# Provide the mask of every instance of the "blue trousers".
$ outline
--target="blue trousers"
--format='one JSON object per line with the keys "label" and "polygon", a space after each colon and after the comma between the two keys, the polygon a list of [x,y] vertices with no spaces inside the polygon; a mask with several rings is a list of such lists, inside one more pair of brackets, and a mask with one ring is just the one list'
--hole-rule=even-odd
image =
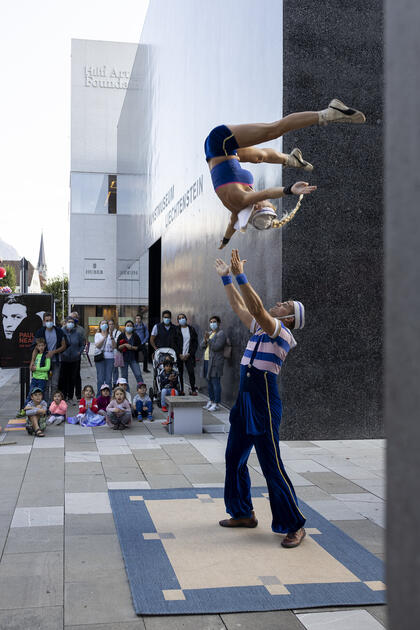
{"label": "blue trousers", "polygon": [[124,367],[120,368],[121,372],[121,377],[127,379],[127,391],[130,391],[128,380],[128,367],[130,366],[136,380],[136,384],[143,381],[141,370],[137,361],[133,360],[129,362],[124,361]]}
{"label": "blue trousers", "polygon": [[153,409],[153,404],[151,400],[144,403],[147,407],[147,411],[143,411],[143,404],[141,401],[137,401],[136,404],[136,408],[137,414],[140,418],[141,415],[143,417],[148,415],[152,415]]}
{"label": "blue trousers", "polygon": [[102,361],[95,363],[96,370],[97,374],[97,391],[96,395],[100,397],[100,387],[106,383],[111,388],[111,382],[114,365],[114,358],[110,359],[105,359]]}
{"label": "blue trousers", "polygon": [[240,389],[237,400],[230,413],[230,429],[226,451],[226,474],[224,495],[226,510],[233,518],[250,517],[253,509],[251,494],[251,484],[247,463],[252,447],[255,446],[257,456],[267,483],[272,514],[272,530],[277,533],[295,532],[305,524],[305,518],[299,509],[295,492],[281,459],[279,447],[279,429],[282,413],[282,406],[277,387],[276,376],[272,373],[259,370],[253,367],[241,366]]}
{"label": "blue trousers", "polygon": [[214,403],[219,404],[221,400],[221,386],[220,377],[207,377],[208,369],[208,365],[209,361],[204,360],[204,376],[207,380],[208,386],[208,392],[209,400]]}

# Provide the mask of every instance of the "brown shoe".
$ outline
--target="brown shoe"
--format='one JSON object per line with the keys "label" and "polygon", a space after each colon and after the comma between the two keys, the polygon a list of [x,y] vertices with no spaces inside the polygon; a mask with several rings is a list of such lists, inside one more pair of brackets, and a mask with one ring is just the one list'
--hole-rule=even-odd
{"label": "brown shoe", "polygon": [[281,543],[282,546],[286,548],[293,548],[299,546],[303,540],[306,535],[305,529],[303,527],[295,532],[289,532],[286,536]]}
{"label": "brown shoe", "polygon": [[232,518],[219,521],[219,525],[223,527],[233,528],[237,527],[254,528],[258,526],[258,520],[256,519],[254,511],[252,511],[252,516],[248,518],[240,518],[236,519]]}

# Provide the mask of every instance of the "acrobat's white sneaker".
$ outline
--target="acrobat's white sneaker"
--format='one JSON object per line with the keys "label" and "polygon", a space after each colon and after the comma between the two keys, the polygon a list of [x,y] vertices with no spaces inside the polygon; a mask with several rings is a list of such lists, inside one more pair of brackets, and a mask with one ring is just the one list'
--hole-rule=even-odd
{"label": "acrobat's white sneaker", "polygon": [[287,153],[287,160],[285,165],[286,167],[301,168],[306,171],[313,171],[313,165],[303,159],[302,153],[299,148],[294,148],[289,155]]}
{"label": "acrobat's white sneaker", "polygon": [[206,405],[203,406],[203,410],[204,409],[208,410],[212,405],[213,403],[209,400]]}
{"label": "acrobat's white sneaker", "polygon": [[320,125],[326,125],[333,122],[360,124],[365,123],[366,119],[364,114],[360,111],[354,109],[347,106],[341,101],[337,99],[333,99],[329,104],[328,108],[318,112]]}

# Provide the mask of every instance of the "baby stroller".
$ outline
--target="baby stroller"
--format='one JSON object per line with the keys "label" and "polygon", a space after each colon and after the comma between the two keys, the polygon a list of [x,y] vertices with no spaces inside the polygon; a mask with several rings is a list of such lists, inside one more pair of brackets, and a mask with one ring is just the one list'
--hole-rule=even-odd
{"label": "baby stroller", "polygon": [[164,369],[163,364],[166,359],[170,359],[173,365],[173,369],[178,376],[179,372],[177,362],[176,352],[171,348],[167,347],[163,347],[156,350],[153,359],[153,387],[150,387],[149,391],[149,395],[152,401],[155,401],[159,408],[161,405],[161,397],[160,376]]}

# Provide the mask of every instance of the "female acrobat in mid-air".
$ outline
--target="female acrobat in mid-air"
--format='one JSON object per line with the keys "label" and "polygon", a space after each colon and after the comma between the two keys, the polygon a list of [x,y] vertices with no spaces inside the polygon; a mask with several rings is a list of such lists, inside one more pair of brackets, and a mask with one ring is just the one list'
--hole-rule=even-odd
{"label": "female acrobat in mid-air", "polygon": [[281,164],[286,167],[301,168],[306,171],[313,171],[313,166],[303,158],[301,151],[295,147],[290,154],[283,154],[271,148],[257,148],[253,145],[273,140],[288,132],[317,124],[324,125],[335,122],[354,123],[365,123],[365,117],[363,113],[347,106],[337,99],[333,99],[325,110],[293,113],[278,121],[271,123],[243,124],[226,126],[222,125],[213,129],[205,140],[205,153],[216,194],[232,215],[219,249],[225,247],[236,230],[244,230],[249,220],[259,229],[266,229],[272,226],[279,227],[279,222],[275,225],[276,214],[275,207],[268,199],[276,199],[288,194],[303,195],[316,191],[316,186],[311,186],[306,182],[301,181],[287,187],[275,187],[255,192],[252,187],[253,177],[251,173],[241,167],[240,162]]}

